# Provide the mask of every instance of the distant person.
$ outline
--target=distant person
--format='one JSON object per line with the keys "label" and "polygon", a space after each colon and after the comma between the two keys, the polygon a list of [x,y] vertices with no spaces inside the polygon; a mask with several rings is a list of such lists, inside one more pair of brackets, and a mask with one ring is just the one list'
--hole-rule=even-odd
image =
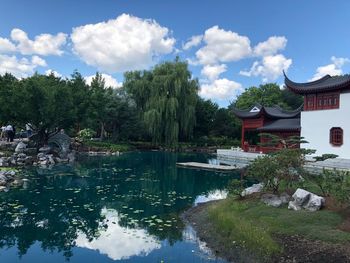
{"label": "distant person", "polygon": [[30,123],[27,123],[26,126],[27,138],[29,138],[32,134],[32,127]]}
{"label": "distant person", "polygon": [[16,134],[16,129],[14,125],[12,126],[13,130],[11,134],[12,138],[11,136],[11,142],[13,142]]}
{"label": "distant person", "polygon": [[10,125],[7,125],[5,130],[6,132],[7,142],[12,142],[13,140],[13,136],[14,138],[13,133],[13,129],[12,125],[8,124]]}
{"label": "distant person", "polygon": [[1,140],[6,140],[6,126],[2,126],[1,129],[0,141]]}

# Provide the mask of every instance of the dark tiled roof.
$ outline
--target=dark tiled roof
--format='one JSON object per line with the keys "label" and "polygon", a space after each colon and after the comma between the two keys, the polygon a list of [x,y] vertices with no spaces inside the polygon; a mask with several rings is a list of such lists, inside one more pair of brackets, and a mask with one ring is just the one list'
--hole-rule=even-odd
{"label": "dark tiled roof", "polygon": [[[274,119],[289,118],[294,118],[300,116],[300,111],[301,113],[302,106],[301,105],[298,109],[291,111],[289,111],[285,110],[278,106],[271,107],[267,107],[256,104],[256,105],[252,107],[249,109],[244,110],[240,110],[235,108],[233,108],[232,112],[239,118],[244,119],[257,118],[261,116],[263,114],[270,118]],[[254,108],[260,109],[258,110],[260,111],[251,112]]]}
{"label": "dark tiled roof", "polygon": [[346,89],[350,89],[350,75],[337,76],[333,76],[327,75],[317,80],[305,83],[297,83],[292,81],[287,77],[285,73],[284,72],[285,80],[285,85],[292,91],[299,94],[305,94],[319,92],[323,92],[337,90]]}
{"label": "dark tiled roof", "polygon": [[281,119],[270,122],[266,124],[262,127],[257,129],[259,131],[300,131],[301,128],[300,123],[300,118],[293,118],[291,119]]}

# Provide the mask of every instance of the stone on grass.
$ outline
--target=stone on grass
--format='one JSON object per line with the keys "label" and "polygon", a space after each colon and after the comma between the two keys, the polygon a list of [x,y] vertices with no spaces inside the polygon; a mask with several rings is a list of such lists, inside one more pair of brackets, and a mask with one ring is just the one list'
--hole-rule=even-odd
{"label": "stone on grass", "polygon": [[261,197],[261,201],[267,205],[270,206],[275,207],[279,207],[283,204],[282,200],[279,196],[272,194],[263,194]]}
{"label": "stone on grass", "polygon": [[291,202],[291,196],[288,194],[284,192],[284,194],[283,192],[280,196],[280,198],[283,204],[288,204],[289,202],[290,200]]}
{"label": "stone on grass", "polygon": [[253,194],[254,193],[261,192],[263,188],[263,184],[261,183],[257,184],[254,184],[251,186],[243,190],[241,194],[242,197]]}
{"label": "stone on grass", "polygon": [[26,144],[21,141],[17,144],[17,145],[15,149],[15,152],[18,153],[24,152],[27,146]]}
{"label": "stone on grass", "polygon": [[303,189],[298,188],[294,194],[293,195],[294,200],[289,202],[288,209],[291,209],[297,211],[302,209],[300,208],[303,208],[310,211],[316,211],[320,209],[324,205],[325,201],[326,200],[322,197],[317,195]]}

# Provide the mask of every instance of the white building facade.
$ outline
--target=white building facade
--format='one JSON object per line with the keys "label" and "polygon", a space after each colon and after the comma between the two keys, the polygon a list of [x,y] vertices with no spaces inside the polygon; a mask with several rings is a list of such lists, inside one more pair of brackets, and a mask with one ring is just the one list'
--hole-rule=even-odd
{"label": "white building facade", "polygon": [[350,159],[350,76],[347,75],[334,77],[328,75],[316,81],[305,83],[294,83],[285,76],[285,84],[291,91],[304,96],[304,108],[301,114],[301,136],[309,143],[300,146],[304,148],[317,150],[315,155],[319,156],[323,154],[334,154],[341,158]]}

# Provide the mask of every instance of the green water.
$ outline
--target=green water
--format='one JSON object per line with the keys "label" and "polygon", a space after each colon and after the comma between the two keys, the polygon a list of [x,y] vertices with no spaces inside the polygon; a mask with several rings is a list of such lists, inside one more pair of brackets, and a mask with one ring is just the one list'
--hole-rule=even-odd
{"label": "green water", "polygon": [[25,173],[30,182],[23,187],[0,193],[0,258],[2,263],[23,262],[48,262],[52,263],[69,261],[74,262],[225,262],[212,256],[198,239],[192,228],[184,224],[179,216],[183,210],[194,205],[198,202],[220,197],[225,194],[225,187],[230,179],[239,177],[239,173],[225,173],[179,168],[175,165],[177,161],[193,161],[208,162],[209,156],[194,154],[182,154],[155,152],[135,152],[111,157],[83,157],[73,166],[56,166],[51,169],[32,169]]}

